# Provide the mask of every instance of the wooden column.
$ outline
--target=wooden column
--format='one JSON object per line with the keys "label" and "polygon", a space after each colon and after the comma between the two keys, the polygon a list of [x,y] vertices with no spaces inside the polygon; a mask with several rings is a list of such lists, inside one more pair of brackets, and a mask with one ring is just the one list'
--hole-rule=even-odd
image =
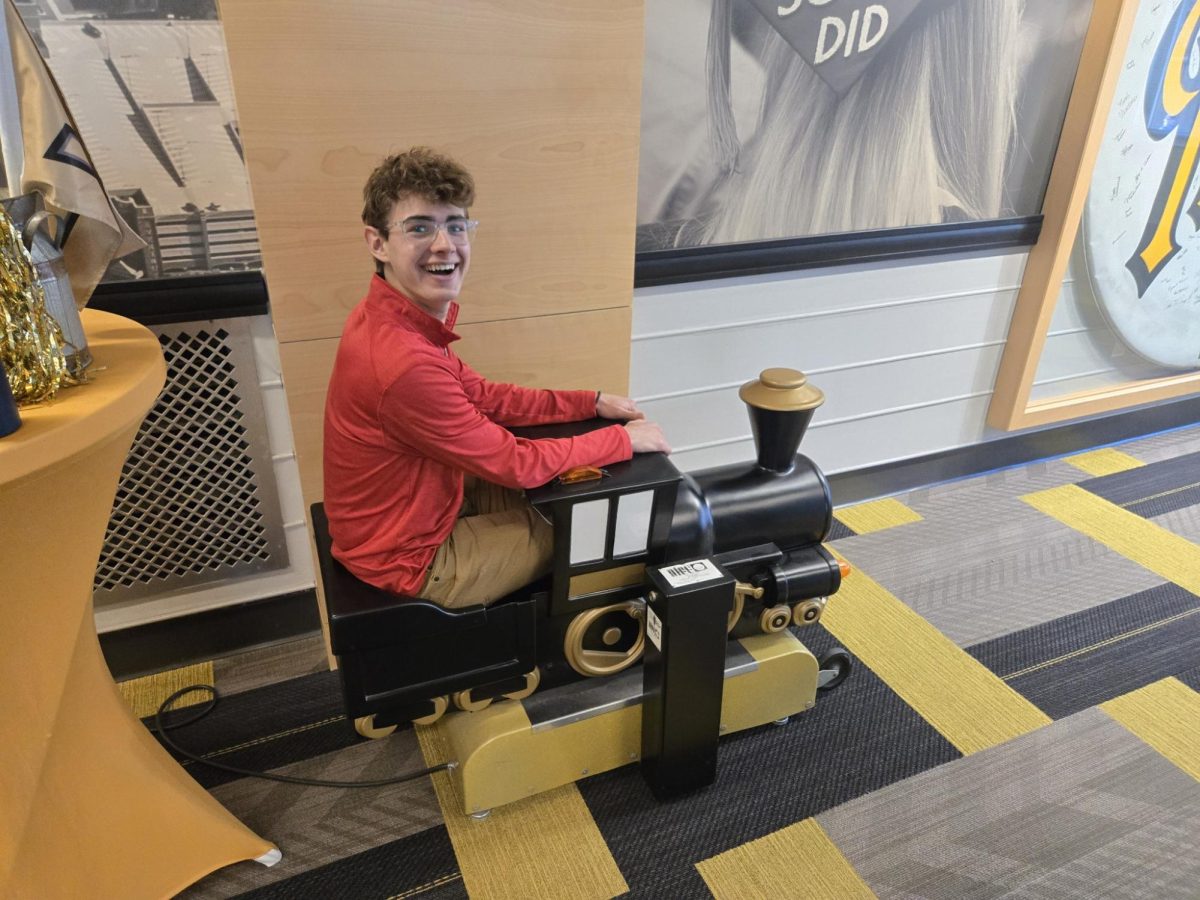
{"label": "wooden column", "polygon": [[460,159],[477,178],[478,200],[471,213],[480,220],[459,321],[461,355],[490,378],[539,386],[627,391],[643,33],[643,0],[497,0],[451,3],[433,0],[221,0],[222,15],[305,496],[309,503],[322,497],[320,464],[322,411],[328,375],[345,316],[363,295],[373,268],[362,239],[361,188],[369,172],[387,153],[424,143]]}

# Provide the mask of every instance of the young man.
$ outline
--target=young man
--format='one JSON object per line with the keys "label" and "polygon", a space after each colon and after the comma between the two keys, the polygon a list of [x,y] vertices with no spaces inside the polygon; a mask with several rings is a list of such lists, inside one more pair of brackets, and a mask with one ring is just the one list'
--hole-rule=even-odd
{"label": "young man", "polygon": [[[347,318],[328,389],[324,433],[324,499],[335,557],[360,579],[394,593],[423,597],[448,607],[491,602],[550,571],[553,529],[527,504],[519,490],[543,484],[577,465],[601,466],[630,458],[634,452],[670,451],[661,431],[626,398],[593,391],[536,390],[486,381],[451,351],[460,290],[470,261],[470,237],[478,223],[467,216],[474,197],[474,180],[459,163],[425,148],[414,148],[386,159],[370,176],[364,189],[365,240],[377,267],[366,296]],[[528,440],[513,436],[505,427],[582,420],[598,416],[625,422],[568,439]]]}

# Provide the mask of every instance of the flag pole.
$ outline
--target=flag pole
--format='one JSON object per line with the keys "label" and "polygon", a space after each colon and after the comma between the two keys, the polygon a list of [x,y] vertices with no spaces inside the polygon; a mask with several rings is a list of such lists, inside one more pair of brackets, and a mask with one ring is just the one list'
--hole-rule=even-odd
{"label": "flag pole", "polygon": [[8,15],[18,15],[10,0],[4,0],[4,15],[0,17],[0,156],[3,160],[6,193],[10,196],[16,196],[22,193],[24,161],[24,151],[19,97],[17,91],[17,81],[8,25]]}

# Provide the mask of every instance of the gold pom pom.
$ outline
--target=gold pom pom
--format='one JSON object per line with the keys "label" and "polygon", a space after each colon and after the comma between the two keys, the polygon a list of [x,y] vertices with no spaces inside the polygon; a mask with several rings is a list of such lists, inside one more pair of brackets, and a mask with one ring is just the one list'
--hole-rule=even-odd
{"label": "gold pom pom", "polygon": [[64,386],[81,383],[82,378],[72,375],[67,364],[67,353],[74,349],[65,341],[61,327],[47,311],[44,292],[18,229],[4,210],[0,207],[0,359],[7,373],[13,395],[19,406],[49,400]]}

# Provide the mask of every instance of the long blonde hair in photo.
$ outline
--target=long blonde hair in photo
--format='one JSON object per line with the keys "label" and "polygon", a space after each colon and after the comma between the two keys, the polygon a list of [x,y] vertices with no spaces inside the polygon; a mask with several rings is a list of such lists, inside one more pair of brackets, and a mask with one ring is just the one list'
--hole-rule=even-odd
{"label": "long blonde hair in photo", "polygon": [[925,18],[887,46],[869,70],[840,98],[776,31],[770,29],[760,51],[766,79],[757,126],[745,144],[736,137],[729,97],[729,50],[732,0],[713,0],[709,39],[709,114],[712,151],[721,175],[697,208],[698,226],[688,243],[722,243],[937,223],[950,219],[985,219],[1003,216],[1003,180],[1014,132],[1019,30],[1023,0],[959,0]]}

